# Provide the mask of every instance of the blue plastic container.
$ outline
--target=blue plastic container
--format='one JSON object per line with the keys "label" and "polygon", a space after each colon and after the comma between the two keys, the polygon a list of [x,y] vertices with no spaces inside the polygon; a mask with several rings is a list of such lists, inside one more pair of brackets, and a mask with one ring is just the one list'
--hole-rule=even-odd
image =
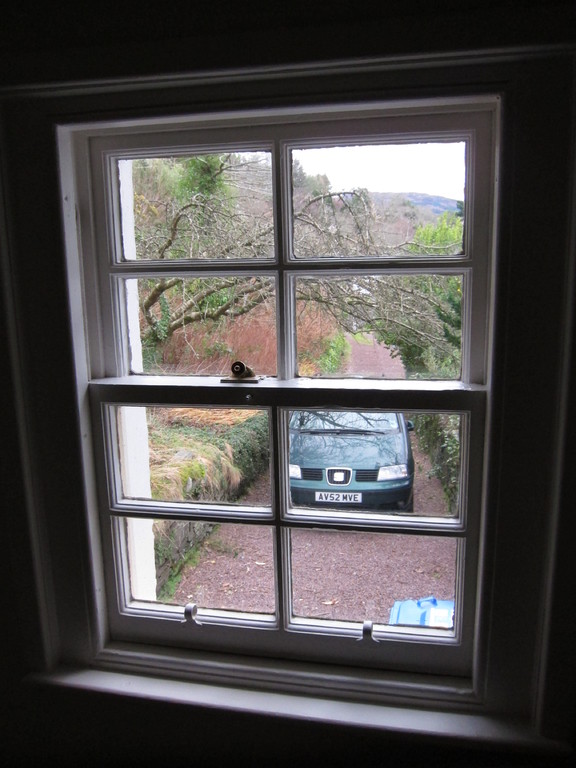
{"label": "blue plastic container", "polygon": [[422,626],[453,629],[454,617],[454,600],[438,600],[432,596],[416,600],[396,601],[391,609],[389,625]]}

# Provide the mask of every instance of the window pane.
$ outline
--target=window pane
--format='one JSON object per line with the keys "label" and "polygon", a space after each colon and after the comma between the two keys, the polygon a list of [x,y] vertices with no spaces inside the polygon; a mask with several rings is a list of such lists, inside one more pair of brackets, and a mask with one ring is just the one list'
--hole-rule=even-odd
{"label": "window pane", "polygon": [[382,145],[344,146],[293,150],[292,155],[293,235],[295,257],[303,259],[355,257],[388,257],[451,256],[463,253],[465,162],[465,142]]}
{"label": "window pane", "polygon": [[268,527],[234,524],[217,524],[201,521],[155,520],[140,520],[126,519],[129,558],[131,598],[179,605],[196,604],[198,608],[254,613],[274,614],[275,608],[274,548],[272,530]]}
{"label": "window pane", "polygon": [[463,311],[463,276],[432,274],[402,275],[349,275],[321,278],[297,278],[295,284],[297,309],[296,316],[298,373],[302,376],[360,376],[395,379],[407,378],[430,379],[459,379],[461,375],[461,330]]}
{"label": "window pane", "polygon": [[258,505],[271,505],[269,454],[269,417],[267,411],[252,409],[142,407],[124,406],[116,409],[122,490],[122,497],[126,499],[147,499],[170,502],[215,503],[227,506],[250,505],[250,500],[244,497],[257,480],[261,489]]}
{"label": "window pane", "polygon": [[192,154],[182,157],[158,157],[119,161],[122,209],[123,254],[125,260],[179,260],[184,259],[221,261],[232,259],[264,260],[274,258],[274,246],[271,162],[269,152],[226,151],[212,154]]}
{"label": "window pane", "polygon": [[292,411],[289,415],[289,481],[291,505],[295,509],[333,510],[343,515],[388,513],[397,515],[410,514],[432,517],[456,517],[460,510],[461,434],[461,416],[457,414],[426,413],[412,414],[358,411],[317,411]]}
{"label": "window pane", "polygon": [[131,370],[135,373],[194,375],[229,375],[232,361],[243,360],[260,375],[275,375],[277,370],[276,303],[275,280],[258,276],[250,277],[220,276],[205,278],[150,278],[130,279],[125,281],[125,290],[130,342]]}
{"label": "window pane", "polygon": [[295,617],[360,622],[369,621],[380,624],[406,623],[416,612],[411,605],[395,606],[395,602],[415,601],[433,598],[437,601],[436,609],[429,618],[429,626],[452,627],[451,615],[439,610],[449,608],[443,601],[455,601],[457,562],[457,540],[443,537],[399,534],[384,534],[302,529],[291,529],[292,612]]}

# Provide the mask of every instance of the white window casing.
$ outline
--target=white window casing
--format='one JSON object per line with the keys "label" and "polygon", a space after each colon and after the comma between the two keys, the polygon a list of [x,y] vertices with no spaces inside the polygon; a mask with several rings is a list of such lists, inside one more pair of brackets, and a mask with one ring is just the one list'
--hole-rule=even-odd
{"label": "white window casing", "polygon": [[[95,320],[76,326],[84,329],[90,371],[78,387],[90,390],[95,454],[84,459],[99,466],[97,496],[103,537],[109,640],[102,639],[101,659],[110,658],[109,641],[164,642],[220,652],[242,649],[253,656],[277,654],[304,660],[344,661],[381,670],[371,683],[383,696],[388,689],[387,668],[465,676],[471,702],[476,696],[472,679],[474,650],[477,639],[476,616],[478,559],[484,489],[485,424],[489,390],[493,214],[495,204],[499,98],[488,98],[329,108],[318,111],[285,110],[192,117],[165,126],[151,120],[132,125],[65,126],[59,130],[63,157],[71,150],[74,166],[90,171],[77,173],[74,194],[80,209],[93,212],[81,222],[81,241],[91,246],[69,253],[69,259],[83,262],[85,302],[96,309]],[[461,413],[463,427],[461,509],[457,519],[431,525],[421,519],[348,520],[344,523],[315,517],[317,525],[362,530],[435,533],[458,539],[457,619],[453,633],[396,631],[391,627],[375,641],[359,642],[357,626],[336,625],[327,633],[291,623],[283,608],[274,620],[224,620],[204,614],[201,623],[183,629],[184,610],[154,602],[153,517],[228,519],[218,511],[134,500],[150,498],[145,405],[244,406],[248,403],[268,410],[273,428],[272,452],[274,467],[283,467],[283,408],[326,405]],[[296,277],[330,274],[324,264],[292,261],[288,161],[290,148],[356,141],[412,142],[465,140],[467,145],[466,238],[462,255],[443,260],[432,257],[390,261],[369,259],[353,265],[340,259],[337,268],[366,273],[415,274],[424,271],[463,275],[464,296],[462,378],[460,382],[345,380],[309,380],[296,377],[292,310]],[[206,275],[254,269],[244,263],[137,262],[135,251],[131,177],[131,158],[216,150],[223,147],[271,150],[276,181],[277,257],[257,269],[277,281],[279,310],[278,376],[249,389],[222,385],[218,378],[142,376],[142,350],[139,337],[136,276]],[[279,526],[276,540],[278,576],[290,573],[286,555],[277,550],[289,546],[285,525],[301,525],[301,519],[286,513],[287,498],[277,475],[272,507],[261,520]],[[354,687],[359,693],[367,683],[356,681]],[[116,404],[138,406],[110,410]],[[321,678],[310,672],[316,686]]]}

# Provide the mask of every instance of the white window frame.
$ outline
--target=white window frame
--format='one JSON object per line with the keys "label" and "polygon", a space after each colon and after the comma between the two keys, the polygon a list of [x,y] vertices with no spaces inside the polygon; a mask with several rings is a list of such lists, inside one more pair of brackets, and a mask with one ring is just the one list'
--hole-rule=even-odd
{"label": "white window frame", "polygon": [[[59,127],[62,201],[68,237],[67,255],[77,368],[78,395],[86,433],[93,433],[95,446],[85,441],[84,461],[87,477],[93,477],[92,466],[96,464],[97,483],[87,486],[88,503],[101,510],[104,584],[100,616],[99,663],[107,665],[128,664],[201,680],[220,678],[242,681],[248,667],[230,659],[232,649],[252,654],[249,669],[263,687],[293,688],[294,663],[287,660],[302,655],[308,666],[299,673],[298,689],[371,700],[403,693],[421,700],[440,699],[473,705],[478,699],[477,660],[480,626],[476,619],[479,596],[480,552],[485,485],[486,418],[489,407],[491,302],[498,149],[499,101],[498,96],[325,107],[321,109],[286,109],[190,116],[185,119],[69,125]],[[150,516],[150,505],[119,500],[104,457],[113,453],[106,408],[110,405],[247,405],[268,409],[317,406],[328,401],[342,407],[355,407],[360,392],[364,408],[462,413],[473,440],[461,458],[467,472],[468,513],[455,522],[437,523],[437,533],[467,537],[464,610],[452,638],[429,630],[424,637],[390,629],[377,645],[346,632],[340,637],[282,632],[283,642],[278,642],[278,622],[272,622],[277,632],[249,631],[250,622],[227,626],[204,624],[192,665],[187,647],[195,647],[194,628],[184,635],[182,609],[122,599],[117,585],[128,580],[124,559],[118,551],[131,543],[105,532],[109,515]],[[130,376],[128,336],[124,307],[111,285],[116,278],[194,269],[197,274],[213,274],[221,265],[181,263],[156,264],[120,260],[123,231],[113,223],[120,221],[120,191],[114,182],[115,161],[161,148],[218,147],[273,149],[283,166],[275,165],[275,184],[283,207],[277,212],[284,238],[278,247],[283,256],[277,263],[256,264],[258,270],[278,277],[281,328],[289,321],[289,286],[298,269],[314,277],[319,264],[294,262],[290,259],[288,153],[283,149],[308,143],[341,142],[364,133],[367,141],[385,135],[390,142],[406,140],[467,140],[468,153],[466,209],[467,241],[463,257],[419,258],[417,270],[413,259],[367,259],[353,269],[458,273],[467,275],[461,381],[451,382],[308,380],[295,377],[295,354],[280,341],[293,334],[279,331],[279,377],[260,382],[256,388],[236,384],[231,388],[212,378]],[[388,521],[373,529],[388,533],[435,529],[417,520]],[[132,643],[167,644],[183,649],[164,659],[127,646]],[[350,662],[352,644],[359,665],[355,675],[343,677],[342,658]],[[284,654],[286,662],[258,667],[258,659]],[[334,673],[318,672],[313,661],[335,664]],[[281,508],[286,501],[282,488],[276,488],[275,505]],[[393,677],[401,670],[410,670],[410,680]],[[254,269],[254,264],[238,264],[238,270]],[[92,420],[85,404],[89,392]],[[281,429],[273,416],[274,431]]]}

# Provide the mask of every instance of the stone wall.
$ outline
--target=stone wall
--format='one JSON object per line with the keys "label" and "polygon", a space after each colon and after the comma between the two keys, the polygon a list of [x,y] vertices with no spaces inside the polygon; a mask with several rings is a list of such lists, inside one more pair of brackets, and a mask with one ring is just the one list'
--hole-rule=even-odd
{"label": "stone wall", "polygon": [[198,521],[156,520],[153,525],[156,572],[156,591],[158,596],[174,569],[181,565],[191,549],[202,542],[213,531],[214,524]]}

